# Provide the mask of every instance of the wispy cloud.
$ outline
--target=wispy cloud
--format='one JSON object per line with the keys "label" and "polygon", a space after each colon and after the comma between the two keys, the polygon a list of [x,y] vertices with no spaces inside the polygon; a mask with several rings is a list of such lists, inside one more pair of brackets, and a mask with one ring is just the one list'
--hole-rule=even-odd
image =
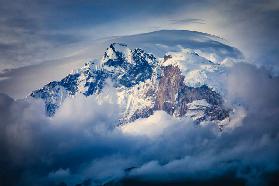
{"label": "wispy cloud", "polygon": [[186,18],[184,19],[173,19],[169,20],[171,24],[180,24],[178,25],[182,24],[186,24],[184,25],[191,24],[206,24],[205,21],[206,20],[200,19],[190,18]]}
{"label": "wispy cloud", "polygon": [[174,1],[156,0],[151,2],[146,0],[131,3],[130,1],[122,0],[121,3],[109,0],[84,2],[83,3],[70,1],[55,1],[51,0],[41,3],[31,0],[27,0],[29,7],[20,1],[11,1],[1,0],[0,37],[0,71],[7,68],[15,68],[30,65],[43,63],[50,60],[62,58],[66,54],[64,48],[72,48],[66,52],[71,53],[77,50],[72,46],[93,39],[114,35],[121,35],[152,31],[160,29],[188,29],[211,33],[227,39],[241,49],[246,55],[250,61],[258,65],[265,66],[276,72],[278,56],[276,50],[278,47],[277,41],[278,23],[278,4],[276,0],[262,1],[263,0],[252,1],[239,1],[225,2],[217,0],[211,1],[202,0],[197,2],[192,0],[182,1]]}

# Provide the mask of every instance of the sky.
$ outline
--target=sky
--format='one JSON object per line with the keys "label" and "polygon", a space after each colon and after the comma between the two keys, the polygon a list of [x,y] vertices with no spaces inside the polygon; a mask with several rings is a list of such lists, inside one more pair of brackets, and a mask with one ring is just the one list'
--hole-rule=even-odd
{"label": "sky", "polygon": [[[0,62],[0,90],[18,98],[26,96],[26,92],[19,94],[19,90],[12,90],[4,86],[10,85],[18,86],[18,81],[14,80],[18,74],[16,72],[21,71],[20,79],[29,79],[25,77],[30,72],[25,68],[35,67],[34,73],[44,74],[43,78],[37,77],[38,81],[33,82],[34,86],[30,85],[29,91],[40,86],[55,78],[60,78],[77,65],[96,57],[94,45],[98,40],[114,36],[123,36],[167,29],[183,29],[204,32],[224,38],[230,45],[239,49],[244,55],[247,62],[268,69],[272,75],[277,76],[279,71],[278,62],[278,35],[279,27],[278,23],[279,9],[279,4],[277,0],[255,0],[241,1],[235,0],[226,2],[219,0],[184,1],[180,0],[168,1],[163,0],[141,1],[129,1],[123,0],[117,1],[107,0],[59,1],[49,0],[40,2],[29,0],[22,0],[10,1],[0,0],[0,6],[0,53],[1,57]],[[39,68],[52,63],[52,67],[61,67],[64,71],[55,72],[52,79],[47,75],[51,71],[38,71]],[[101,46],[103,51],[105,46]]]}
{"label": "sky", "polygon": [[[29,0],[0,0],[0,159],[0,186],[34,186],[39,185],[70,186],[80,184],[84,186],[105,184],[140,185],[226,185],[266,186],[278,184],[279,166],[279,50],[279,0],[232,0],[228,1],[216,0],[142,0],[138,1],[118,0],[82,0],[78,1],[60,0],[45,0],[41,1]],[[140,46],[151,51],[160,56],[163,48],[176,50],[175,44],[181,42],[178,48],[197,45],[204,48],[198,51],[203,55],[214,46],[213,52],[218,52],[221,61],[226,61],[229,53],[237,63],[230,66],[227,77],[223,83],[227,92],[226,99],[241,102],[241,112],[234,114],[230,122],[234,127],[226,129],[221,133],[216,125],[210,123],[204,126],[198,126],[188,118],[177,119],[161,111],[156,111],[151,117],[138,120],[123,128],[116,127],[119,111],[117,102],[104,102],[100,106],[95,96],[86,97],[79,95],[66,100],[54,117],[50,118],[45,115],[43,101],[24,98],[32,92],[51,81],[60,79],[89,60],[101,57],[111,41],[128,41],[132,48]],[[172,32],[159,30],[189,30],[198,32]],[[115,91],[110,87],[106,87],[114,99]]]}

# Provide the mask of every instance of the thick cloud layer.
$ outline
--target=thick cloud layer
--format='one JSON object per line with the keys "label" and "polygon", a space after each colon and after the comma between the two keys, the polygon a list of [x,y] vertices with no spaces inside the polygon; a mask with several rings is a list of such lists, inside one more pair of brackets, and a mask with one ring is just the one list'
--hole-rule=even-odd
{"label": "thick cloud layer", "polygon": [[[238,64],[231,68],[228,78],[228,99],[233,101],[237,100],[246,109],[246,117],[240,120],[235,120],[236,124],[234,128],[225,129],[222,133],[212,122],[199,127],[187,118],[175,119],[163,112],[157,112],[149,118],[136,121],[127,127],[116,127],[118,112],[118,107],[111,98],[100,105],[94,96],[89,97],[79,96],[67,100],[54,118],[45,118],[43,105],[40,101],[28,100],[14,100],[5,95],[0,94],[0,168],[0,185],[66,185],[75,185],[80,183],[84,185],[119,184],[127,185],[154,184],[160,185],[164,184],[213,185],[276,185],[279,168],[279,93],[279,79],[269,77],[267,72],[247,64]],[[107,89],[114,95],[113,89]]]}

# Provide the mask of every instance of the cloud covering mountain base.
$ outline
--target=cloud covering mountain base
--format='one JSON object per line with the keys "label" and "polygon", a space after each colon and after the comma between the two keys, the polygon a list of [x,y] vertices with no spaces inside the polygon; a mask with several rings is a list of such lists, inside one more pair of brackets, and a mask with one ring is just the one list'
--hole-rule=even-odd
{"label": "cloud covering mountain base", "polygon": [[258,69],[251,65],[239,63],[231,69],[227,82],[230,99],[240,99],[246,110],[246,116],[240,120],[235,120],[235,127],[219,132],[218,128],[212,122],[202,126],[195,124],[188,118],[177,119],[161,111],[155,112],[153,116],[143,119],[137,120],[129,125],[134,127],[128,131],[116,126],[117,122],[118,106],[112,102],[105,102],[100,105],[95,97],[78,96],[65,102],[54,118],[45,117],[43,103],[37,100],[14,100],[6,95],[0,94],[0,146],[1,160],[0,181],[1,185],[75,185],[80,183],[84,185],[112,185],[121,184],[125,185],[148,184],[206,185],[210,184],[255,185],[273,185],[277,183],[276,176],[279,170],[279,111],[278,106],[279,78],[270,78],[265,70]]}

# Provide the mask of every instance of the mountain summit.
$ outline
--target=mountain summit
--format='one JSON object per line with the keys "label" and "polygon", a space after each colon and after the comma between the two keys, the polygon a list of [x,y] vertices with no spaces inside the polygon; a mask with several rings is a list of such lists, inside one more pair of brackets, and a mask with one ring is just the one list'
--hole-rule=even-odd
{"label": "mountain summit", "polygon": [[80,94],[87,96],[92,96],[97,95],[102,97],[102,91],[110,79],[117,93],[117,102],[121,111],[119,118],[120,124],[128,123],[140,118],[144,118],[148,117],[158,110],[162,110],[176,117],[189,117],[198,122],[209,121],[221,121],[229,117],[230,109],[225,106],[220,90],[211,84],[215,82],[210,78],[209,74],[222,73],[222,66],[211,61],[190,50],[182,49],[181,52],[172,52],[168,53],[162,58],[157,58],[152,54],[146,52],[142,49],[138,48],[134,49],[129,49],[126,44],[118,43],[112,43],[106,50],[101,60],[89,62],[79,69],[74,71],[61,80],[50,82],[41,89],[33,91],[30,96],[44,101],[46,113],[50,117],[54,116],[56,112],[66,99],[71,99],[71,97]]}

